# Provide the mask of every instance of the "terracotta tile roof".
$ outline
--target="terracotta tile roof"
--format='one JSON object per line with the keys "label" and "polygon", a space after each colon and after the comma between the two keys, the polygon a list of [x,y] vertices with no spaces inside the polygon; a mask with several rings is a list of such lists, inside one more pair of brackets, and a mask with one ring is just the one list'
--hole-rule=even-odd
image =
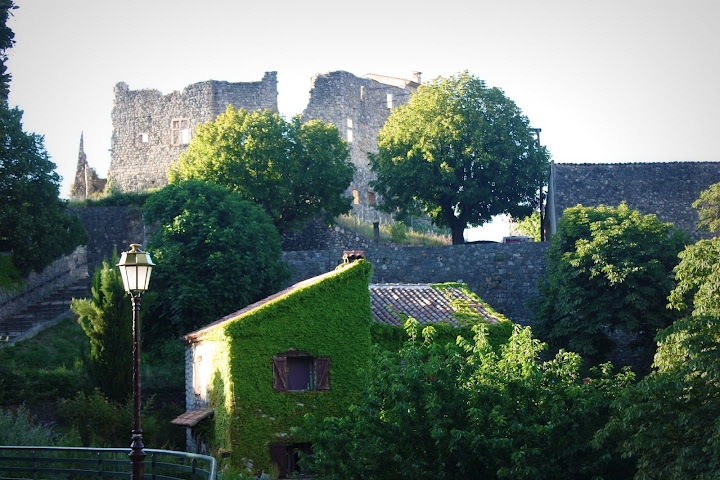
{"label": "terracotta tile roof", "polygon": [[457,308],[453,303],[459,302],[483,316],[489,323],[497,323],[498,315],[487,310],[486,306],[475,298],[470,297],[460,288],[449,286],[436,288],[428,284],[374,284],[370,286],[371,307],[375,321],[386,324],[400,326],[404,324],[408,316],[415,318],[421,325],[446,322],[454,326],[459,324],[453,316]]}

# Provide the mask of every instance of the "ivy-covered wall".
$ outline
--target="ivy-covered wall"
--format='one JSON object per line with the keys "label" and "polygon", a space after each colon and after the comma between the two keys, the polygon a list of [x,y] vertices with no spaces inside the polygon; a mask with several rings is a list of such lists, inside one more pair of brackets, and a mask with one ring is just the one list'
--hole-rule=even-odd
{"label": "ivy-covered wall", "polygon": [[[305,414],[314,413],[318,417],[341,415],[362,390],[358,372],[369,360],[371,339],[370,326],[372,319],[368,286],[373,267],[367,261],[359,260],[308,283],[291,289],[254,308],[247,308],[208,327],[185,337],[189,342],[218,342],[220,355],[216,355],[208,394],[210,406],[215,409],[213,440],[210,446],[214,453],[230,452],[230,460],[235,467],[248,468],[251,472],[270,471],[269,445],[276,442],[293,443],[305,441],[298,431]],[[304,352],[314,357],[330,357],[330,391],[274,392],[272,357],[292,349]]]}

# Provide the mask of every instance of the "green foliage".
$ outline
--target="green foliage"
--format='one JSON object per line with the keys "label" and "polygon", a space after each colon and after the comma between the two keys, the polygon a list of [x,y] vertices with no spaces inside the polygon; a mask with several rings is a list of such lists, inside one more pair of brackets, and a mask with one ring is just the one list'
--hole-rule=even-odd
{"label": "green foliage", "polygon": [[598,445],[618,442],[619,450],[626,457],[634,459],[637,463],[636,479],[656,478],[669,479],[720,479],[720,369],[720,316],[693,315],[674,324],[659,335],[659,345],[655,363],[656,369],[635,386],[627,388],[613,405],[613,417],[605,429],[597,435]]}
{"label": "green foliage", "polygon": [[[212,379],[211,404],[215,411],[215,429],[211,444],[212,452],[233,451],[230,460],[235,468],[244,469],[249,462],[257,472],[270,470],[269,443],[308,441],[301,429],[306,412],[320,417],[341,415],[362,393],[358,370],[366,366],[370,352],[370,326],[372,319],[368,286],[372,268],[368,262],[359,260],[332,273],[313,284],[305,285],[250,311],[231,318],[203,333],[203,340],[218,348],[214,355],[213,365],[217,368]],[[273,392],[272,356],[294,349],[315,357],[329,357],[331,361],[331,389],[326,391],[292,392]],[[208,355],[203,352],[203,362],[208,361]]]}
{"label": "green foliage", "polygon": [[720,183],[711,185],[708,189],[701,192],[700,196],[692,205],[698,212],[699,219],[698,228],[704,229],[710,232],[720,232]]}
{"label": "green foliage", "polygon": [[492,479],[501,478],[524,479],[591,478],[621,470],[623,466],[606,451],[595,450],[590,445],[593,433],[604,425],[610,401],[633,377],[629,372],[613,375],[608,364],[597,370],[593,379],[584,381],[579,376],[580,359],[576,354],[561,352],[551,361],[541,362],[539,356],[545,346],[531,337],[530,328],[516,326],[507,342],[496,351],[489,342],[486,324],[475,327],[476,337],[470,341],[459,339],[457,344],[440,344],[434,340],[434,327],[426,327],[421,333],[416,321],[408,321],[409,339],[398,353],[375,351],[375,359],[364,373],[364,395],[343,416],[331,417],[310,416],[314,449],[311,467],[318,478],[375,479]]}
{"label": "green foliage", "polygon": [[130,206],[138,208],[142,208],[146,200],[151,194],[151,192],[129,192],[110,190],[109,194],[98,198],[85,199],[81,203],[86,206]]}
{"label": "green foliage", "polygon": [[25,404],[31,406],[69,396],[85,386],[87,381],[84,370],[79,360],[82,354],[84,342],[80,327],[74,319],[68,318],[49,328],[32,338],[20,341],[11,347],[0,348],[0,405],[8,406]]}
{"label": "green foliage", "polygon": [[488,88],[483,81],[465,72],[447,78],[440,77],[419,87],[407,104],[394,109],[378,136],[379,153],[370,156],[371,167],[378,179],[371,184],[382,197],[381,209],[390,212],[398,211],[401,216],[423,211],[436,226],[451,228],[453,244],[463,243],[463,231],[469,225],[478,226],[490,221],[494,215],[506,213],[516,216],[528,215],[538,204],[538,194],[549,169],[549,156],[546,150],[538,145],[527,119],[516,105],[498,88]]}
{"label": "green foliage", "polygon": [[693,312],[694,314],[720,316],[720,238],[714,238],[709,240],[701,240],[695,244],[689,246],[679,254],[680,262],[674,269],[676,285],[668,298],[671,307],[684,313]]}
{"label": "green foliage", "polygon": [[89,341],[90,348],[86,364],[92,382],[109,398],[114,401],[125,401],[132,393],[132,363],[128,360],[132,359],[132,312],[131,303],[125,292],[119,270],[116,266],[118,262],[117,252],[114,252],[111,261],[105,259],[100,267],[95,270],[92,288],[92,297],[88,299],[72,299],[71,310],[78,315],[78,321]]}
{"label": "green foliage", "polygon": [[144,329],[156,340],[184,334],[278,291],[289,276],[288,267],[282,262],[280,238],[270,219],[259,207],[242,199],[241,195],[218,185],[195,180],[170,184],[150,197],[146,203],[144,213],[147,223],[159,225],[147,246],[156,265],[153,271],[151,288],[160,293],[145,314]]}
{"label": "green foliage", "polygon": [[336,216],[350,210],[350,197],[344,195],[354,176],[354,166],[349,160],[349,150],[335,127],[315,120],[303,123],[298,116],[288,122],[272,111],[250,112],[230,106],[212,122],[197,126],[195,135],[187,150],[169,172],[170,182],[194,179],[214,182],[238,192],[246,199],[261,205],[281,233],[301,225],[311,218],[322,216],[329,222]]}
{"label": "green foliage", "polygon": [[0,252],[10,252],[14,266],[23,278],[32,271],[39,272],[53,261],[73,251],[77,246],[87,242],[87,235],[79,219],[67,212],[67,203],[59,198],[60,177],[55,171],[55,164],[51,162],[43,144],[43,139],[40,135],[24,132],[21,123],[22,111],[16,108],[9,109],[6,101],[0,103],[0,196],[3,200],[0,204]]}
{"label": "green foliage", "polygon": [[[89,394],[79,391],[73,398],[61,400],[58,406],[58,412],[62,419],[78,432],[83,447],[116,447],[130,444],[133,421],[133,399],[128,399],[123,402],[113,402],[96,389]],[[152,399],[145,401],[141,407],[143,438],[145,445],[163,445],[161,438],[165,437],[161,431],[168,429],[168,425],[158,425],[156,417],[149,415],[152,404]]]}
{"label": "green foliage", "polygon": [[536,242],[541,241],[541,235],[540,214],[538,210],[534,210],[531,215],[522,218],[516,222],[514,220],[513,222],[516,229],[520,234],[532,237]]}
{"label": "green foliage", "polygon": [[565,210],[547,253],[547,274],[539,286],[542,297],[536,306],[535,331],[538,337],[546,341],[554,348],[565,348],[579,353],[596,363],[602,360],[613,349],[613,341],[609,335],[615,330],[638,335],[640,350],[646,352],[648,368],[654,345],[653,340],[656,333],[678,319],[678,314],[666,308],[667,298],[673,286],[671,273],[677,262],[677,255],[688,240],[687,235],[668,224],[662,223],[653,215],[643,215],[623,203],[616,207],[605,206],[585,207],[579,205]]}
{"label": "green foliage", "polygon": [[20,406],[17,410],[13,411],[0,410],[0,445],[13,446],[76,446],[74,439],[71,435],[60,435],[53,431],[52,427],[46,427],[38,424],[27,408]]}
{"label": "green foliage", "polygon": [[11,76],[7,71],[7,67],[6,63],[8,58],[7,54],[7,50],[13,47],[14,43],[14,33],[7,25],[9,17],[13,13],[10,11],[18,8],[12,0],[0,0],[0,101],[7,101],[9,92],[9,87]]}

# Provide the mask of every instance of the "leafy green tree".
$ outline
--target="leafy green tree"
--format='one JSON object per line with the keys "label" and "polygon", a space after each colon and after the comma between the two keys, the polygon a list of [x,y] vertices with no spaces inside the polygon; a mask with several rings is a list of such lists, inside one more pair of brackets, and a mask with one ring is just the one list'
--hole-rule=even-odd
{"label": "leafy green tree", "polygon": [[654,365],[656,369],[634,386],[628,387],[613,404],[611,419],[603,430],[597,434],[597,445],[617,444],[619,451],[623,456],[636,459],[637,471],[634,478],[638,480],[650,478],[677,480],[692,479],[720,479],[720,368],[720,315],[694,314],[676,322],[658,335],[659,343]]}
{"label": "leafy green tree", "polygon": [[157,226],[147,247],[156,265],[153,271],[151,289],[160,293],[145,316],[144,328],[158,338],[184,334],[278,291],[289,277],[289,270],[282,261],[280,237],[268,216],[256,205],[243,199],[240,194],[218,185],[197,180],[170,184],[149,197],[145,205],[144,216],[148,224]]}
{"label": "leafy green tree", "polygon": [[67,204],[59,198],[60,177],[55,171],[55,164],[50,161],[41,136],[22,131],[22,111],[17,108],[10,109],[7,102],[11,75],[6,71],[7,52],[14,44],[14,32],[6,25],[11,11],[17,8],[12,0],[0,0],[0,252],[12,254],[0,260],[0,286],[8,286],[19,281],[33,270],[38,272],[62,255],[70,253],[87,240],[87,235],[78,218],[67,213]]}
{"label": "leafy green tree", "polygon": [[538,145],[528,121],[519,108],[500,89],[487,87],[483,81],[465,72],[448,78],[440,77],[419,87],[407,104],[394,109],[378,136],[378,154],[370,155],[371,167],[378,177],[372,184],[381,197],[381,209],[390,212],[399,212],[400,216],[411,214],[419,210],[428,215],[434,224],[451,230],[453,244],[464,243],[464,230],[468,225],[479,226],[491,220],[493,216],[504,213],[519,217],[529,215],[539,202],[539,190],[549,170],[549,155],[544,147]]}
{"label": "leafy green tree", "polygon": [[608,450],[595,450],[590,444],[594,433],[605,424],[610,402],[634,376],[629,372],[613,375],[608,364],[597,370],[595,379],[580,379],[578,354],[561,352],[552,360],[540,361],[540,353],[546,346],[533,338],[529,328],[517,326],[506,344],[495,348],[488,342],[487,325],[477,327],[475,340],[442,345],[434,341],[432,326],[423,330],[421,338],[417,323],[411,320],[407,325],[411,338],[398,353],[381,352],[365,373],[366,390],[363,402],[352,406],[346,416],[321,419],[309,418],[315,429],[313,439],[314,455],[309,462],[318,478],[375,479],[554,479],[561,478],[588,479],[604,474],[616,479],[623,478],[623,462],[610,456]]}
{"label": "leafy green tree", "polygon": [[6,63],[8,58],[6,53],[14,44],[14,32],[7,26],[7,22],[13,10],[18,8],[12,0],[0,0],[0,101],[7,101],[9,92],[9,87],[11,76],[7,71],[7,67]]}
{"label": "leafy green tree", "polygon": [[351,210],[351,200],[346,191],[354,176],[354,166],[349,160],[349,150],[335,127],[315,120],[302,124],[297,116],[289,122],[271,111],[249,112],[228,106],[225,112],[211,122],[198,126],[195,135],[187,150],[168,172],[171,183],[194,178],[209,181],[228,187],[261,206],[281,233],[301,225],[312,217],[321,216],[328,220]]}
{"label": "leafy green tree", "polygon": [[125,292],[119,270],[116,266],[118,259],[116,251],[109,263],[107,259],[94,272],[91,299],[72,299],[71,310],[78,315],[78,322],[89,339],[90,348],[87,360],[88,371],[93,385],[100,389],[111,401],[126,402],[132,393],[132,313],[131,304]]}
{"label": "leafy green tree", "polygon": [[540,222],[540,214],[538,210],[534,210],[531,215],[525,217],[517,221],[513,220],[512,221],[516,230],[522,235],[530,236],[536,241],[541,241]]}
{"label": "leafy green tree", "polygon": [[666,308],[667,298],[673,288],[672,271],[678,261],[678,255],[688,240],[688,236],[670,224],[660,222],[655,215],[644,215],[622,203],[617,207],[606,206],[590,207],[576,206],[565,210],[547,253],[547,274],[539,286],[542,297],[535,307],[535,333],[554,348],[563,348],[580,353],[596,362],[603,359],[612,349],[614,343],[609,334],[616,330],[637,336],[640,351],[645,353],[648,368],[654,351],[653,338],[659,330],[668,326],[679,317],[677,313]]}
{"label": "leafy green tree", "polygon": [[702,191],[698,199],[691,205],[698,210],[699,220],[698,227],[711,232],[716,232],[720,231],[720,182],[712,185],[707,189]]}
{"label": "leafy green tree", "polygon": [[50,161],[41,136],[23,132],[21,123],[22,111],[8,108],[4,101],[0,106],[0,199],[0,252],[11,252],[12,261],[20,276],[24,277],[31,271],[39,271],[61,256],[70,253],[78,246],[87,241],[87,235],[79,219],[68,213],[66,202],[59,198],[60,177],[55,171],[55,164]]}

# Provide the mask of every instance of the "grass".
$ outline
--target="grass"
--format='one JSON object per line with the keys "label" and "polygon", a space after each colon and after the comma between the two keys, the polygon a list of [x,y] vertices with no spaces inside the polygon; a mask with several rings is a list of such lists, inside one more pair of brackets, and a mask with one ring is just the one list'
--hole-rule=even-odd
{"label": "grass", "polygon": [[0,349],[0,362],[5,363],[9,362],[14,363],[20,368],[41,368],[45,369],[64,368],[70,368],[79,364],[87,348],[87,338],[78,323],[73,317],[69,316],[53,326],[28,339],[17,342],[14,347],[5,347]]}
{"label": "grass", "polygon": [[[388,242],[406,245],[428,246],[449,245],[452,243],[450,235],[442,232],[436,229],[418,230],[408,227],[405,223],[393,221],[379,226],[381,242]],[[373,225],[369,223],[360,221],[356,217],[349,215],[342,215],[336,219],[337,223],[353,231],[358,234],[370,239],[374,239],[374,234]]]}

